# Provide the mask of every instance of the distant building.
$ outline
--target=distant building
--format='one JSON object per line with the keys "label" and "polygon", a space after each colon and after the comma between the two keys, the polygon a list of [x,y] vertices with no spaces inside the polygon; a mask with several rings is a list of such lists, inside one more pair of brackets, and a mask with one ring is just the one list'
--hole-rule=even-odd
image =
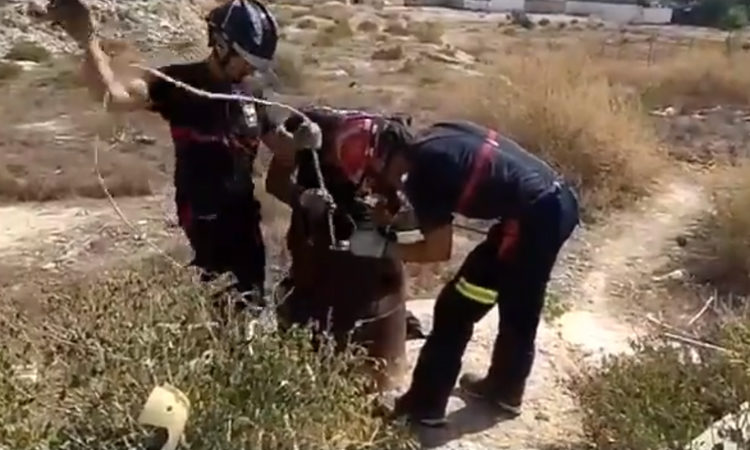
{"label": "distant building", "polygon": [[672,16],[672,8],[656,6],[650,6],[650,0],[536,0],[404,0],[405,6],[439,6],[487,12],[506,12],[516,10],[522,10],[530,13],[563,14],[598,17],[605,21],[623,24],[666,24],[671,22]]}

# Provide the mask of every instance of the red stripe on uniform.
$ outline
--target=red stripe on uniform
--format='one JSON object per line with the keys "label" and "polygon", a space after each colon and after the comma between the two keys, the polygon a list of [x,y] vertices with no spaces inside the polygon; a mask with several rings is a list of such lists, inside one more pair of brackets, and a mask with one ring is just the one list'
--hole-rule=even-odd
{"label": "red stripe on uniform", "polygon": [[457,212],[464,214],[475,194],[478,184],[482,178],[484,168],[490,160],[492,155],[492,150],[496,143],[497,132],[493,130],[489,130],[486,137],[475,158],[471,173],[467,182],[462,192],[458,203]]}
{"label": "red stripe on uniform", "polygon": [[176,141],[208,142],[223,142],[226,137],[219,135],[202,134],[186,127],[171,127],[171,132],[172,138]]}
{"label": "red stripe on uniform", "polygon": [[500,234],[501,232],[500,242],[498,246],[498,258],[503,261],[511,260],[515,257],[516,251],[520,237],[520,222],[516,219],[510,219],[504,218],[501,227]]}

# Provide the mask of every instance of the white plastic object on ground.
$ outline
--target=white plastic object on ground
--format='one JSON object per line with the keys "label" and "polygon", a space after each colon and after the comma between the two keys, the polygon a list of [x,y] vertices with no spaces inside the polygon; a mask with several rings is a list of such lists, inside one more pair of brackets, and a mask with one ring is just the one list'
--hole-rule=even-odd
{"label": "white plastic object on ground", "polygon": [[163,428],[168,431],[168,437],[167,441],[160,450],[175,450],[180,442],[189,414],[190,403],[187,397],[179,390],[172,386],[166,384],[164,385],[155,387],[150,394],[138,419],[138,424]]}

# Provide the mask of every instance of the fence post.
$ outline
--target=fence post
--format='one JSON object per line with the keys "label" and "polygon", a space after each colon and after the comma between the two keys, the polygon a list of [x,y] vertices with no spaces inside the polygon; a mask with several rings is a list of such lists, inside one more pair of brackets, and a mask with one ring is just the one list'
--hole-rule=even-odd
{"label": "fence post", "polygon": [[655,43],[657,38],[657,34],[653,33],[649,38],[649,47],[647,61],[647,66],[649,66],[650,67],[653,62],[653,55]]}

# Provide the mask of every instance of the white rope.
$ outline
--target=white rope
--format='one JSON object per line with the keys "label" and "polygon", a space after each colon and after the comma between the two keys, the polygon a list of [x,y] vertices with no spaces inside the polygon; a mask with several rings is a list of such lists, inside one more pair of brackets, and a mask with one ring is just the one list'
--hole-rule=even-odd
{"label": "white rope", "polygon": [[131,66],[145,71],[180,88],[190,92],[198,96],[215,100],[222,100],[239,101],[251,103],[258,103],[263,105],[280,107],[300,116],[307,121],[310,121],[309,117],[299,110],[287,104],[268,100],[252,96],[236,94],[226,94],[209,92],[195,87],[171,77],[156,69],[138,64],[132,64]]}
{"label": "white rope", "polygon": [[[130,221],[121,209],[108,188],[104,179],[101,173],[99,161],[100,137],[98,132],[94,137],[94,165],[95,171],[99,184],[113,209],[123,222],[137,235],[141,235],[138,228]],[[185,267],[144,234],[141,239],[145,242],[160,254],[173,265],[178,268],[182,269]],[[103,107],[106,112],[110,97],[109,93],[106,93],[103,100]]]}

